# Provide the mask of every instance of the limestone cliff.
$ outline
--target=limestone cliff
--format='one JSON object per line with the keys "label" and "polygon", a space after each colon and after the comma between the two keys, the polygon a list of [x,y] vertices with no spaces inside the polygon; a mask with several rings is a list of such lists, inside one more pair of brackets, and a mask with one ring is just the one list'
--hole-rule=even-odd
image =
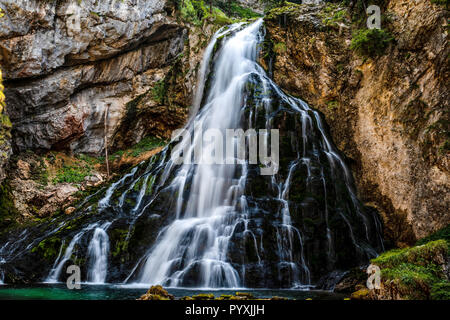
{"label": "limestone cliff", "polygon": [[350,161],[362,201],[380,210],[384,221],[386,238],[399,246],[414,242],[414,238],[421,238],[450,223],[449,126],[449,84],[448,12],[444,6],[433,4],[428,0],[396,0],[384,1],[382,27],[390,31],[395,39],[383,55],[372,58],[362,58],[351,50],[352,33],[358,26],[351,22],[351,9],[342,5],[330,4],[315,6],[289,4],[285,7],[272,10],[266,17],[267,34],[266,47],[272,49],[273,55],[266,52],[265,63],[277,83],[287,91],[304,99],[324,114],[334,140]]}
{"label": "limestone cliff", "polygon": [[108,108],[108,124],[107,135],[110,140],[127,112],[126,104],[153,88],[158,81],[162,80],[173,62],[183,53],[188,36],[188,28],[176,22],[173,6],[165,1],[99,1],[87,0],[80,3],[76,0],[54,1],[23,1],[1,0],[0,5],[6,14],[0,21],[0,40],[1,62],[4,73],[8,111],[14,127],[13,144],[17,151],[44,149],[62,149],[98,155],[103,149],[104,114]]}
{"label": "limestone cliff", "polygon": [[[106,133],[110,154],[120,150],[123,157],[113,154],[110,164],[115,173],[153,154],[147,149],[160,146],[148,140],[139,150],[128,150],[148,135],[165,140],[170,139],[171,131],[182,126],[188,116],[203,50],[214,33],[221,25],[205,18],[201,24],[192,24],[181,17],[175,2],[156,0],[137,1],[129,0],[82,1],[74,0],[27,1],[0,0],[0,7],[5,15],[0,20],[0,61],[4,81],[7,110],[13,129],[10,136],[11,123],[0,109],[0,184],[9,171],[6,191],[1,194],[2,199],[12,199],[15,208],[5,209],[9,214],[16,209],[22,217],[44,216],[66,209],[81,195],[86,195],[85,189],[90,180],[105,182],[106,167],[97,158],[79,159],[78,154],[103,155],[105,136],[105,112],[107,125]],[[14,157],[9,160],[11,153],[11,145],[14,149]],[[54,152],[63,151],[66,155]]]}

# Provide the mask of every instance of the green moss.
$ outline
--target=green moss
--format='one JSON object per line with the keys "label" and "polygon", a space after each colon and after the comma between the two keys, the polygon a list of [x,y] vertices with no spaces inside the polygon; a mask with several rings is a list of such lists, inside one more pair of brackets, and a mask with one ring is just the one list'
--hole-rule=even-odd
{"label": "green moss", "polygon": [[361,289],[357,291],[353,293],[352,292],[351,299],[356,300],[364,300],[369,294],[369,290],[367,289]]}
{"label": "green moss", "polygon": [[75,157],[80,160],[85,162],[89,165],[92,166],[96,164],[100,164],[100,163],[104,162],[104,157],[95,157],[83,154],[79,154]]}
{"label": "green moss", "polygon": [[395,249],[384,253],[374,259],[372,259],[372,263],[377,265],[383,268],[390,268],[395,267],[403,263],[413,263],[421,265],[425,265],[431,261],[439,254],[447,255],[448,245],[445,240],[439,240],[435,241],[429,242],[423,245],[417,246],[411,248],[399,249]]}
{"label": "green moss", "polygon": [[129,153],[132,157],[137,157],[143,153],[165,145],[166,143],[165,141],[158,138],[152,136],[148,136],[143,139],[137,144],[132,147]]}
{"label": "green moss", "polygon": [[213,8],[212,16],[213,18],[213,23],[219,25],[225,25],[232,24],[233,22],[233,20],[228,17],[224,12],[217,8]]}
{"label": "green moss", "polygon": [[0,124],[5,128],[10,129],[12,128],[12,124],[8,116],[9,115],[4,114],[0,114]]}
{"label": "green moss", "polygon": [[322,19],[322,23],[327,26],[330,27],[337,27],[341,24],[347,21],[348,13],[348,12],[346,8],[342,8],[339,4],[329,3],[323,8],[319,15]]}
{"label": "green moss", "polygon": [[86,166],[80,165],[81,166],[69,165],[63,165],[61,169],[59,169],[56,176],[53,180],[53,184],[60,183],[80,183],[84,181],[85,177],[91,174],[91,172],[92,168],[90,166]]}
{"label": "green moss", "polygon": [[286,15],[292,15],[296,13],[301,7],[300,5],[293,3],[289,2],[285,2],[284,5],[280,6],[274,8],[269,10],[266,14],[266,19],[269,20],[277,19],[278,17]]}
{"label": "green moss", "polygon": [[373,58],[384,54],[385,51],[389,45],[394,39],[389,33],[383,30],[379,29],[361,29],[353,32],[353,37],[351,43],[351,49],[357,52],[360,56]]}
{"label": "green moss", "polygon": [[18,214],[17,210],[14,205],[13,197],[11,192],[11,188],[8,181],[4,180],[0,186],[0,229],[6,228],[8,226],[14,225],[16,221],[15,220]]}
{"label": "green moss", "polygon": [[428,299],[434,294],[434,298],[445,296],[448,286],[440,283],[448,283],[442,268],[443,259],[447,259],[449,246],[446,240],[439,240],[426,243],[422,245],[409,248],[391,250],[370,261],[381,268],[382,281],[394,281],[398,287],[402,295],[408,299]]}
{"label": "green moss", "polygon": [[249,8],[244,7],[235,1],[217,1],[216,4],[224,13],[231,17],[234,17],[244,19],[250,19],[260,17],[261,15],[255,12]]}
{"label": "green moss", "polygon": [[450,283],[447,281],[440,281],[440,282],[433,284],[431,288],[431,299],[434,300],[450,300]]}
{"label": "green moss", "polygon": [[54,260],[57,256],[59,254],[60,250],[64,251],[64,248],[61,248],[62,244],[62,242],[60,238],[56,237],[51,237],[41,241],[38,245],[31,250],[32,253],[37,253],[39,254],[46,259],[50,260]]}
{"label": "green moss", "polygon": [[327,102],[327,108],[331,111],[333,111],[339,107],[339,102],[334,100],[332,101]]}
{"label": "green moss", "polygon": [[215,298],[214,295],[215,294],[208,294],[204,293],[202,294],[194,295],[191,297],[195,300],[213,300]]}
{"label": "green moss", "polygon": [[229,24],[234,21],[226,15],[222,10],[215,6],[211,7],[202,0],[184,0],[177,2],[178,11],[182,20],[191,23],[200,27],[206,19],[215,24],[222,25]]}
{"label": "green moss", "polygon": [[449,225],[426,237],[417,241],[416,245],[423,245],[431,241],[442,240],[446,240],[448,244],[449,242],[450,244],[450,223]]}
{"label": "green moss", "polygon": [[114,257],[119,257],[123,252],[127,251],[128,247],[127,234],[128,236],[128,229],[113,229],[110,234],[111,242],[113,242],[113,247],[111,251],[111,255]]}
{"label": "green moss", "polygon": [[276,43],[273,47],[274,52],[278,54],[281,54],[286,52],[287,50],[286,44],[282,42],[278,42],[280,43]]}
{"label": "green moss", "polygon": [[165,101],[167,96],[167,86],[165,80],[161,80],[157,82],[156,82],[153,88],[152,89],[152,96],[153,100],[154,100],[160,104],[164,104]]}

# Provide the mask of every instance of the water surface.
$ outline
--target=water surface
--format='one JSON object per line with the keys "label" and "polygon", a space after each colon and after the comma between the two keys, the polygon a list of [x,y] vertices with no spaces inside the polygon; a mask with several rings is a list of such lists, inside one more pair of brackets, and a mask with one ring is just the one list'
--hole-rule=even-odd
{"label": "water surface", "polygon": [[[63,284],[41,284],[26,286],[4,285],[0,286],[0,300],[134,300],[138,298],[146,292],[146,288],[106,284],[104,285],[82,285],[80,290],[70,290]],[[298,300],[304,300],[308,298],[323,300],[342,300],[346,296],[326,291],[308,290],[274,290],[270,289],[256,290],[210,290],[169,288],[168,292],[178,298],[195,295],[201,293],[212,293],[217,297],[223,294],[235,294],[236,291],[243,292],[251,292],[256,298],[269,298],[275,296]]]}

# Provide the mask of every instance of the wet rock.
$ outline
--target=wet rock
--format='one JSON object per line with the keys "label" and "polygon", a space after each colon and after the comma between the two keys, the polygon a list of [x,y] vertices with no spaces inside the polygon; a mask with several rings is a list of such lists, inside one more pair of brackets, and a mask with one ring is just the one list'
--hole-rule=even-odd
{"label": "wet rock", "polygon": [[65,209],[64,213],[67,215],[69,215],[73,213],[76,209],[75,207],[69,207]]}
{"label": "wet rock", "polygon": [[[362,200],[381,214],[385,228],[385,237],[391,245],[403,246],[414,243],[416,238],[421,238],[449,223],[450,157],[446,135],[447,129],[443,123],[448,123],[448,103],[449,99],[448,80],[448,33],[445,29],[448,10],[427,0],[414,1],[385,1],[384,12],[393,19],[383,22],[382,27],[390,31],[396,39],[396,44],[387,50],[385,55],[375,59],[361,59],[349,48],[353,27],[348,15],[344,15],[343,28],[324,24],[323,19],[327,4],[316,6],[292,6],[273,10],[266,16],[267,38],[275,46],[285,49],[271,56],[272,62],[271,68],[275,82],[288,92],[301,97],[324,114],[334,141],[344,153],[351,164],[357,186]],[[341,5],[340,10],[350,10]]]}
{"label": "wet rock", "polygon": [[20,178],[26,180],[30,178],[31,177],[30,174],[31,169],[30,168],[30,164],[20,159],[17,162],[17,167],[18,173]]}
{"label": "wet rock", "polygon": [[174,300],[174,296],[168,293],[162,286],[158,285],[156,286],[152,286],[147,292],[147,293],[140,297],[138,300]]}
{"label": "wet rock", "polygon": [[95,187],[100,185],[105,182],[101,174],[99,173],[95,173],[91,175],[84,178],[87,187]]}

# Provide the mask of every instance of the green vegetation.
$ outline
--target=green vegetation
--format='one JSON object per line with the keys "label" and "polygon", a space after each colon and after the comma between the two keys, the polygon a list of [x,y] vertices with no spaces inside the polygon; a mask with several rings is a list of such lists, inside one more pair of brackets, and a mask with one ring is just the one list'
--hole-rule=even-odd
{"label": "green vegetation", "polygon": [[104,162],[104,160],[105,160],[103,156],[99,157],[95,157],[84,154],[78,154],[77,157],[80,161],[86,162],[89,166],[92,166],[96,164],[100,164]]}
{"label": "green vegetation", "polygon": [[[8,156],[7,151],[9,148],[7,141],[11,138],[11,134],[12,124],[8,116],[5,112],[6,106],[5,102],[4,87],[2,83],[2,72],[0,68],[0,160],[6,160]],[[0,8],[0,18],[3,14]],[[6,145],[6,149],[1,147]]]}
{"label": "green vegetation", "polygon": [[449,283],[443,271],[442,266],[448,257],[449,245],[446,240],[438,240],[426,243],[422,245],[404,249],[397,249],[386,252],[371,261],[374,264],[381,268],[381,274],[383,282],[387,280],[395,282],[401,294],[408,299],[442,299],[450,296],[449,290]]}
{"label": "green vegetation", "polygon": [[64,250],[64,248],[61,248],[62,242],[58,237],[51,237],[41,241],[38,245],[31,250],[32,253],[37,253],[44,257],[45,259],[52,260],[57,256],[60,250]]}
{"label": "green vegetation", "polygon": [[450,245],[450,224],[447,226],[432,234],[427,237],[424,238],[417,241],[416,245],[422,245],[427,243],[431,241],[442,240],[446,240]]}
{"label": "green vegetation", "polygon": [[414,263],[422,265],[425,265],[429,262],[435,260],[436,255],[440,254],[447,255],[448,243],[444,240],[436,240],[422,245],[409,248],[401,249],[397,249],[391,250],[382,254],[376,258],[371,261],[382,268],[392,268],[397,266],[403,263]]}
{"label": "green vegetation", "polygon": [[4,180],[0,186],[0,229],[4,228],[15,223],[15,218],[17,214],[17,210],[15,208],[12,194],[10,185],[9,185],[7,180]]}
{"label": "green vegetation", "polygon": [[56,176],[53,180],[53,184],[60,183],[80,183],[84,181],[85,177],[91,174],[92,169],[90,166],[78,165],[63,165],[58,171]]}
{"label": "green vegetation", "polygon": [[115,257],[120,257],[122,253],[127,251],[128,247],[127,234],[128,236],[128,229],[115,229],[111,231],[110,238],[112,243],[114,243],[113,248],[111,251],[112,256]]}
{"label": "green vegetation", "polygon": [[273,47],[273,51],[278,54],[281,54],[286,52],[287,50],[286,44],[282,42],[278,42],[280,43],[276,43]]}
{"label": "green vegetation", "polygon": [[174,2],[177,5],[180,15],[183,20],[194,24],[199,26],[202,25],[205,20],[209,20],[213,23],[220,25],[230,24],[232,21],[223,11],[216,7],[207,5],[204,0],[179,0]]}
{"label": "green vegetation", "polygon": [[159,80],[158,83],[157,81],[151,91],[153,99],[154,100],[160,104],[164,104],[167,94],[167,88],[166,81],[164,80]]}
{"label": "green vegetation", "polygon": [[279,17],[282,15],[289,15],[293,14],[299,10],[300,6],[300,5],[294,3],[288,2],[279,2],[279,4],[277,5],[272,6],[272,7],[266,14],[266,18],[267,20],[271,20]]}
{"label": "green vegetation", "polygon": [[348,13],[347,8],[342,8],[340,5],[332,3],[328,3],[321,12],[320,15],[322,19],[322,23],[329,27],[337,27],[341,24],[347,21]]}
{"label": "green vegetation", "polygon": [[335,100],[327,102],[327,108],[331,111],[333,111],[339,107],[339,102]]}
{"label": "green vegetation", "polygon": [[160,285],[155,285],[157,286],[152,286],[147,292],[147,293],[143,295],[140,299],[141,300],[173,300],[174,296],[170,294]]}
{"label": "green vegetation", "polygon": [[377,56],[383,55],[386,49],[389,45],[394,39],[389,33],[381,29],[361,29],[353,32],[353,37],[351,43],[351,49],[356,51],[360,55],[364,57],[369,57],[373,58]]}
{"label": "green vegetation", "polygon": [[450,300],[450,283],[441,281],[436,283],[432,285],[431,292],[431,299],[434,300]]}
{"label": "green vegetation", "polygon": [[134,145],[128,153],[130,155],[133,157],[137,157],[143,153],[165,145],[166,143],[165,141],[152,136],[150,136],[142,139],[138,144]]}
{"label": "green vegetation", "polygon": [[449,4],[450,4],[450,0],[431,0],[431,3],[440,5],[445,6],[448,8]]}
{"label": "green vegetation", "polygon": [[216,1],[216,3],[217,7],[230,17],[245,19],[259,18],[261,15],[255,12],[249,8],[245,8],[235,1]]}

